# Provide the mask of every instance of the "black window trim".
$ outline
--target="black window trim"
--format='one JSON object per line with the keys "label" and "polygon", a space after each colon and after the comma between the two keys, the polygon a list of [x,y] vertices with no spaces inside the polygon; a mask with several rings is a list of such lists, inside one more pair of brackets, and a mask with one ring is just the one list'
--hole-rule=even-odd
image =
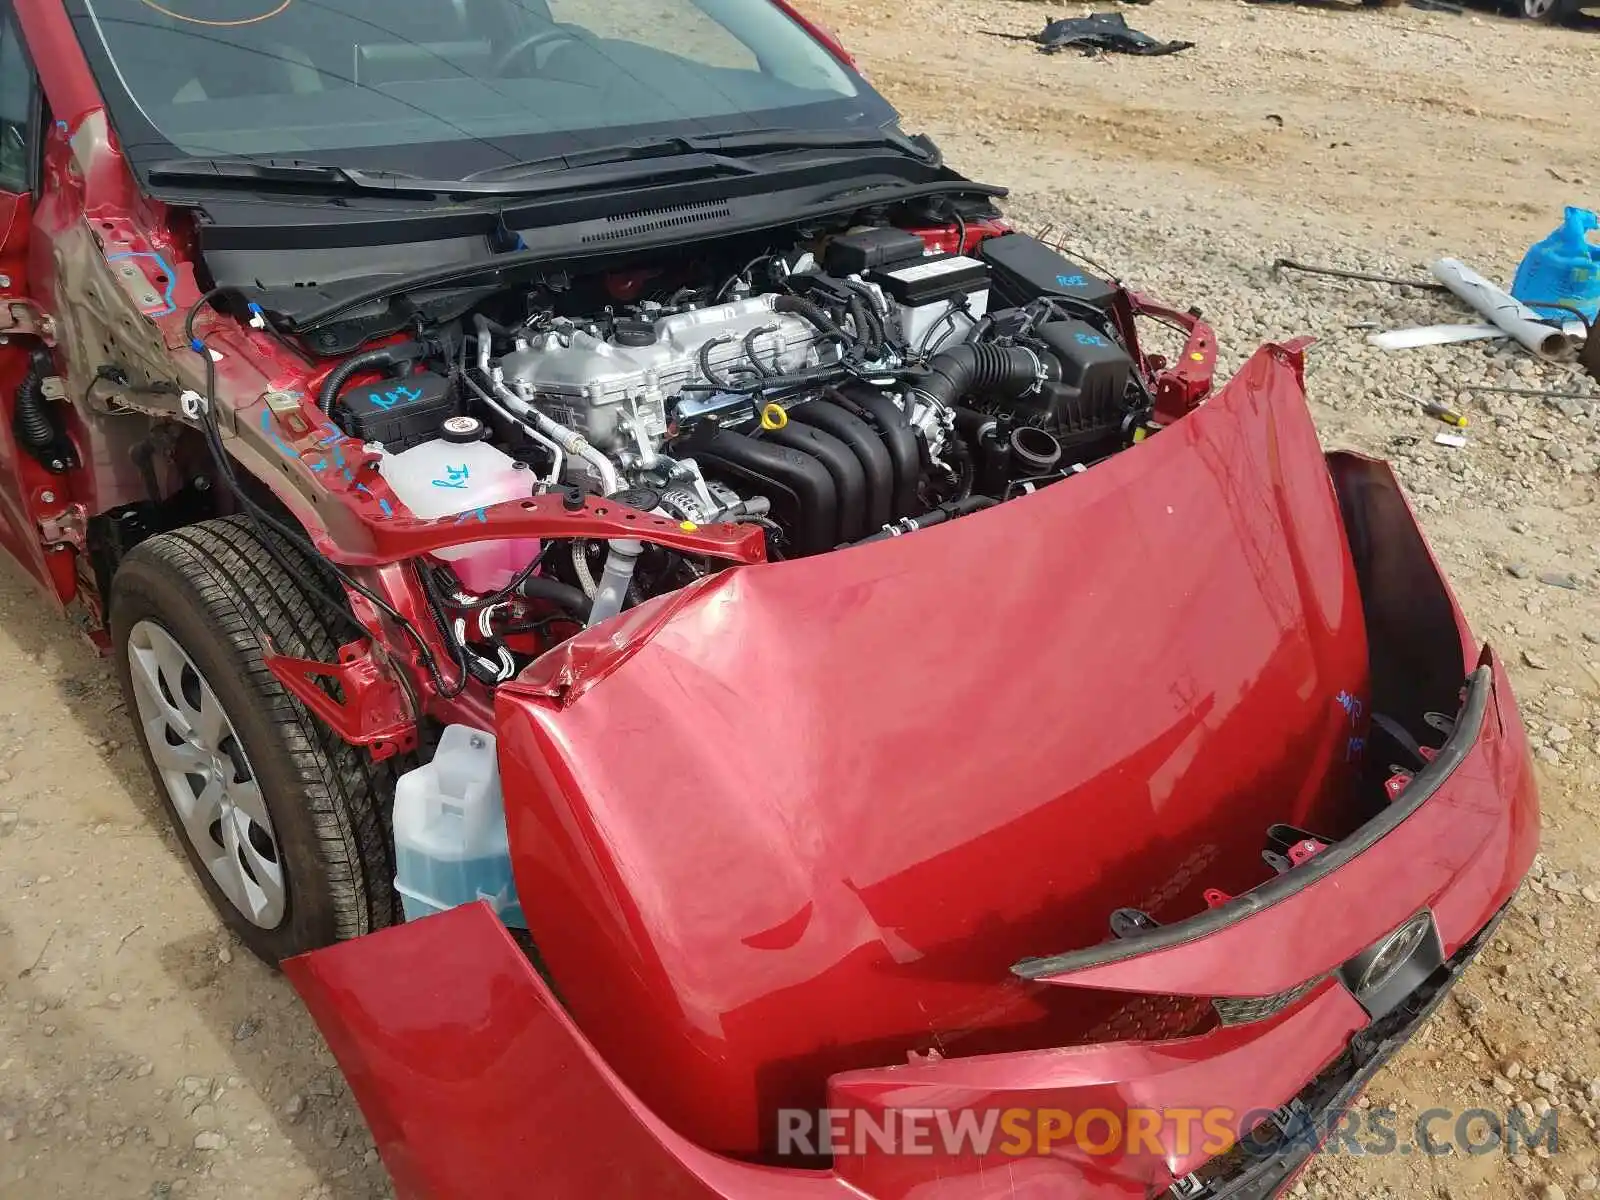
{"label": "black window trim", "polygon": [[[49,105],[43,94],[42,83],[21,23],[16,13],[13,0],[0,0],[0,23],[8,28],[8,35],[15,37],[27,69],[30,86],[29,112],[25,135],[28,141],[26,192],[35,202],[42,197],[43,159]],[[6,190],[4,180],[0,180],[0,190]]]}

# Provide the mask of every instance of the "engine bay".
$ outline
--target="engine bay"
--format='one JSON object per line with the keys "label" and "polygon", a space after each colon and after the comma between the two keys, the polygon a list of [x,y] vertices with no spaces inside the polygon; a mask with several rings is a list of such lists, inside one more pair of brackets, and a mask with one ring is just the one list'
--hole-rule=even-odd
{"label": "engine bay", "polygon": [[[596,497],[691,528],[725,523],[760,527],[770,560],[795,559],[914,533],[1056,485],[1138,441],[1150,428],[1153,403],[1118,287],[1030,235],[1001,230],[942,249],[920,233],[885,224],[796,239],[726,263],[703,261],[586,277],[558,275],[434,322],[417,320],[410,339],[356,354],[335,367],[321,388],[318,405],[343,431],[377,454],[382,478],[414,517],[440,519],[543,493]],[[442,629],[454,634],[464,667],[485,683],[505,681],[533,656],[575,632],[717,569],[715,562],[641,541],[522,540],[456,546],[431,556],[422,574]]]}

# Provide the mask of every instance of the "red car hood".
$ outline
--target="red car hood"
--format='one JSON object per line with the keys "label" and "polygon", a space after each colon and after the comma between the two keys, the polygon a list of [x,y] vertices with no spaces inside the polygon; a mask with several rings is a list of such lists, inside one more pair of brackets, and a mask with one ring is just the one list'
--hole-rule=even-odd
{"label": "red car hood", "polygon": [[1367,647],[1358,588],[1332,484],[1304,403],[1297,354],[1266,348],[1210,403],[1143,444],[1059,486],[933,530],[813,559],[731,569],[574,639],[499,692],[497,715],[508,821],[520,896],[556,989],[588,1039],[648,1107],[704,1147],[744,1156],[770,1151],[778,1107],[821,1108],[831,1073],[906,1061],[912,1051],[968,1056],[1103,1039],[1192,1033],[1209,1005],[1128,1004],[1116,993],[1019,979],[1013,963],[1104,941],[1110,912],[1131,905],[1164,922],[1204,910],[1204,890],[1245,891],[1270,874],[1259,858],[1268,825],[1283,821],[1338,837],[1357,823],[1349,801],[1366,703]]}

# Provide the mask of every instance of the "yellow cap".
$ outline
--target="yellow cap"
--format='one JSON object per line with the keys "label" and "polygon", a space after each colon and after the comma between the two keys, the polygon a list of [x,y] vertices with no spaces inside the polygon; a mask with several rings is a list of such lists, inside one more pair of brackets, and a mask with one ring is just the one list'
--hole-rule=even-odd
{"label": "yellow cap", "polygon": [[764,430],[775,431],[785,428],[789,420],[786,410],[780,405],[774,402],[765,405],[761,411],[761,425]]}
{"label": "yellow cap", "polygon": [[698,531],[699,526],[694,522],[686,520],[680,523],[680,529],[686,532],[692,533]]}

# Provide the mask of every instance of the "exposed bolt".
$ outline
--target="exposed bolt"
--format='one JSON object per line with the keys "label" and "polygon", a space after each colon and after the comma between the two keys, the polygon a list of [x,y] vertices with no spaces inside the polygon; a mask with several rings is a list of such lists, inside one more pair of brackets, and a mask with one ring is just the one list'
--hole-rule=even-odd
{"label": "exposed bolt", "polygon": [[474,749],[483,749],[486,744],[485,740],[480,736],[474,734],[469,740],[470,747]]}
{"label": "exposed bolt", "polygon": [[12,283],[11,278],[7,275],[0,274],[0,288],[9,288]]}
{"label": "exposed bolt", "polygon": [[203,475],[195,476],[193,483],[195,490],[202,492],[208,491],[211,486],[211,482],[207,476]]}
{"label": "exposed bolt", "polygon": [[56,496],[54,492],[49,490],[44,490],[40,496],[40,501],[45,504],[53,504],[56,500]]}

